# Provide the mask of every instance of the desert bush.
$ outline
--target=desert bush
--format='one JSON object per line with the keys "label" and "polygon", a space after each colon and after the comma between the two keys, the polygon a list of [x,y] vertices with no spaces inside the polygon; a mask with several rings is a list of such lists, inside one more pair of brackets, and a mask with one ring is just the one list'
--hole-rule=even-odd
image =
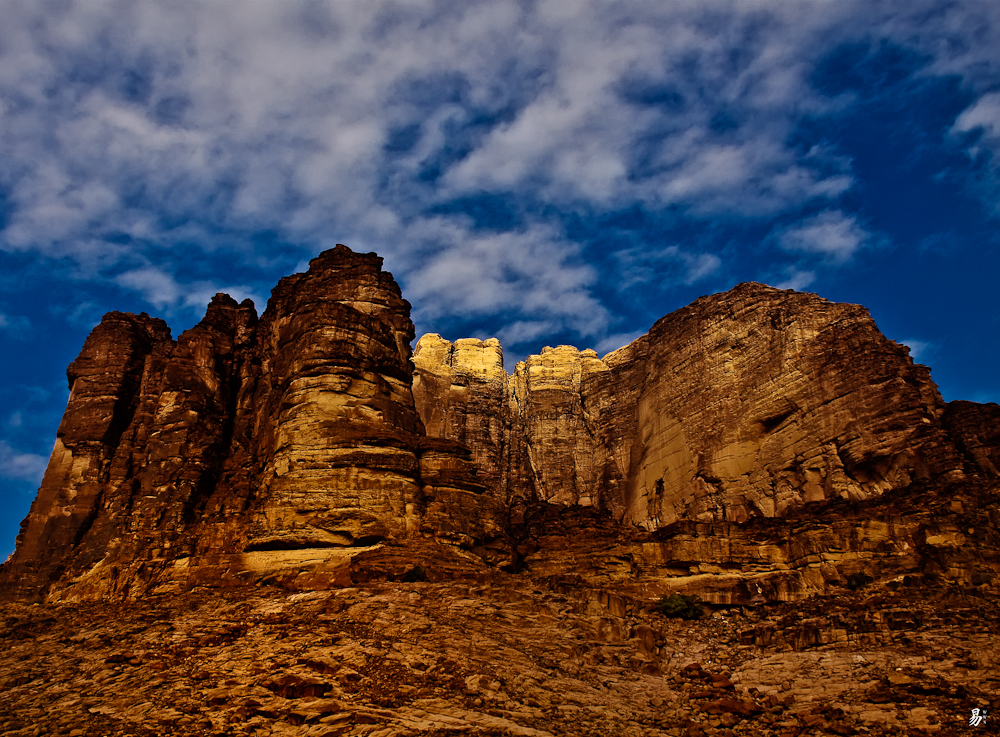
{"label": "desert bush", "polygon": [[699,619],[703,613],[703,600],[696,595],[689,595],[674,593],[662,596],[654,606],[662,614],[667,617],[689,620]]}

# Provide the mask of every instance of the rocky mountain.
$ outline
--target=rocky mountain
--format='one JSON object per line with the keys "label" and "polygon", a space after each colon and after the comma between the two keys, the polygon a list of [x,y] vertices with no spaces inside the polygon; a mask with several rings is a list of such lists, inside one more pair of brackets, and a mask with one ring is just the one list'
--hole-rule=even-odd
{"label": "rocky mountain", "polygon": [[626,522],[653,530],[683,519],[743,522],[752,517],[781,517],[791,508],[832,498],[863,500],[920,480],[961,478],[966,463],[990,453],[974,443],[963,454],[956,445],[965,429],[952,438],[942,418],[946,408],[925,367],[913,363],[906,348],[884,338],[865,309],[757,284],[742,284],[727,293],[705,297],[657,322],[647,335],[601,359],[592,351],[565,346],[547,348],[518,364],[512,377],[504,373],[498,341],[458,340],[454,345],[436,335],[422,336],[415,349],[414,397],[428,434],[455,439],[469,446],[482,476],[503,495],[606,508]]}
{"label": "rocky mountain", "polygon": [[[108,313],[68,369],[70,397],[42,485],[0,579],[11,717],[5,733],[30,734],[39,704],[38,664],[18,648],[26,637],[42,658],[48,631],[87,673],[56,678],[59,688],[107,695],[52,723],[56,732],[178,734],[714,734],[927,733],[941,731],[946,712],[1000,691],[992,666],[1000,659],[992,583],[1000,567],[1000,406],[943,401],[927,370],[880,332],[864,308],[752,283],[704,298],[659,320],[645,336],[605,356],[567,346],[545,348],[506,373],[499,341],[423,336],[415,345],[408,304],[379,257],[338,246],[278,283],[259,319],[252,303],[217,294],[201,323],[174,339],[163,321],[141,314]],[[698,596],[714,618],[668,627],[652,602],[669,592]],[[909,719],[873,704],[937,697],[937,711]],[[817,702],[790,684],[803,667],[833,687]],[[808,656],[810,652],[846,653],[867,652],[864,673]],[[171,690],[146,693],[155,673],[170,673]],[[131,686],[125,696],[98,684],[120,676]],[[525,678],[506,677],[495,658],[507,658]],[[937,605],[962,614],[954,623],[933,613]],[[636,700],[634,708],[612,708],[608,699]]]}
{"label": "rocky mountain", "polygon": [[144,315],[109,313],[89,336],[79,357],[69,366],[70,398],[39,494],[23,524],[15,553],[0,573],[6,591],[24,597],[52,591],[59,598],[97,598],[244,580],[264,571],[323,559],[321,578],[350,558],[330,551],[354,550],[428,531],[440,538],[472,543],[499,535],[496,505],[475,477],[465,448],[447,439],[427,438],[413,401],[409,305],[377,256],[357,254],[340,245],[312,260],[309,271],[280,280],[259,322],[253,305],[217,294],[202,322],[173,341],[164,322]]}

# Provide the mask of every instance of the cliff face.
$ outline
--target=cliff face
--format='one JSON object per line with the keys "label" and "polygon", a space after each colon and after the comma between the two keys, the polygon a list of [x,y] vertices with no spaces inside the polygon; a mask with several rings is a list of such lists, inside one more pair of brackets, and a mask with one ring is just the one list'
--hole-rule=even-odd
{"label": "cliff face", "polygon": [[979,404],[972,402],[959,400],[948,403],[943,419],[945,426],[965,455],[968,469],[974,473],[980,473],[990,476],[1000,476],[1000,404]]}
{"label": "cliff face", "polygon": [[[833,498],[860,500],[928,478],[960,478],[965,460],[948,428],[960,433],[962,449],[978,457],[977,470],[989,471],[995,436],[967,429],[977,424],[979,410],[967,409],[946,427],[944,404],[925,367],[913,364],[906,349],[884,338],[864,308],[755,284],[743,284],[726,293],[705,297],[657,322],[646,336],[604,358],[566,346],[547,348],[518,365],[512,378],[495,372],[488,378],[466,369],[462,351],[436,336],[422,337],[415,352],[418,409],[425,418],[444,411],[451,420],[428,424],[428,432],[469,443],[478,462],[497,449],[496,438],[504,437],[507,474],[498,476],[494,457],[481,467],[505,489],[553,503],[595,505],[651,530],[685,519],[742,522],[752,517],[779,517],[792,508]],[[468,426],[497,428],[489,434],[467,431]]]}
{"label": "cliff face", "polygon": [[[43,484],[20,533],[15,553],[0,575],[7,592],[27,597],[50,588],[65,597],[127,595],[206,583],[215,585],[332,558],[317,551],[332,547],[361,548],[418,530],[473,546],[498,534],[495,505],[474,476],[467,449],[449,440],[427,440],[411,394],[410,342],[414,336],[407,303],[375,254],[356,254],[341,245],[311,261],[309,272],[280,280],[259,323],[252,304],[217,294],[200,324],[173,342],[166,324],[147,315],[107,314],[68,371],[71,395]],[[330,561],[332,569],[350,566],[350,554]]]}
{"label": "cliff face", "polygon": [[863,307],[830,303],[813,295],[790,293],[746,283],[723,295],[705,298],[659,321],[649,333],[644,385],[636,409],[636,441],[632,446],[625,503],[631,519],[657,526],[681,518],[742,521],[751,516],[775,516],[792,507],[833,497],[859,500],[910,484],[913,480],[961,475],[962,460],[940,421],[945,407],[925,367],[913,364],[906,349],[884,338]]}
{"label": "cliff face", "polygon": [[[650,734],[928,734],[967,716],[970,704],[1000,709],[997,583],[1000,565],[1000,406],[942,401],[926,370],[880,334],[865,309],[750,283],[701,300],[658,321],[646,335],[605,357],[567,346],[544,349],[506,374],[499,341],[423,336],[411,359],[409,306],[377,256],[336,247],[277,285],[259,322],[252,304],[217,294],[200,324],[173,340],[165,323],[145,315],[107,314],[68,369],[71,395],[43,482],[11,559],[0,568],[0,715],[6,734],[212,734],[270,731],[274,734]],[[712,615],[684,622],[663,617],[656,599],[674,592],[699,596]]]}
{"label": "cliff face", "polygon": [[228,409],[235,392],[236,354],[257,319],[252,304],[238,305],[226,295],[216,295],[204,320],[175,341],[161,319],[110,312],[88,338],[80,355],[69,367],[70,397],[41,488],[20,533],[17,548],[4,577],[15,588],[31,592],[51,580],[65,579],[98,566],[113,589],[122,569],[171,544],[192,519],[198,500],[212,489],[221,470],[232,427]]}
{"label": "cliff face", "polygon": [[[0,570],[4,596],[63,598],[129,597],[265,579],[304,589],[398,575],[419,562],[572,568],[593,557],[599,571],[686,578],[696,558],[719,570],[745,568],[740,525],[754,518],[782,518],[830,502],[861,503],[923,483],[941,484],[996,477],[1000,459],[1000,416],[995,405],[944,404],[925,367],[913,364],[906,349],[884,338],[863,308],[749,283],[699,301],[658,321],[647,335],[604,357],[564,345],[530,356],[507,375],[499,341],[423,336],[412,357],[409,306],[375,254],[357,254],[340,245],[311,261],[309,271],[280,280],[259,320],[252,304],[217,294],[202,322],[173,341],[164,322],[144,315],[108,313],[68,370],[71,395],[39,494],[20,532],[16,553]],[[833,537],[858,551],[894,550],[891,533],[879,538],[861,515]],[[719,602],[740,600],[744,578],[702,580],[689,584]],[[777,598],[794,598],[839,577],[836,566],[818,578],[771,586]],[[687,525],[706,525],[729,542],[719,548],[684,542]],[[785,551],[764,566],[775,570],[813,566],[814,560]],[[918,565],[904,540],[887,571]],[[586,512],[568,528],[552,509]],[[923,521],[900,533],[917,546]],[[539,530],[538,519],[555,519],[551,529]],[[669,537],[636,538],[657,530]],[[576,550],[569,560],[552,550]]]}

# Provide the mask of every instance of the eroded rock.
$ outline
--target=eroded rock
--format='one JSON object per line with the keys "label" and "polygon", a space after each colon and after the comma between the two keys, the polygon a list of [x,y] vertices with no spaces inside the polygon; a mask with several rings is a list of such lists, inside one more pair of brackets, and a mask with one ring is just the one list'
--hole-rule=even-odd
{"label": "eroded rock", "polygon": [[[884,338],[864,308],[758,284],[742,284],[726,293],[705,297],[657,322],[646,336],[604,357],[567,346],[548,348],[520,363],[509,377],[499,371],[499,346],[490,342],[491,376],[456,368],[459,349],[435,335],[423,338],[416,360],[417,408],[431,423],[433,433],[465,442],[501,498],[517,497],[567,504],[596,505],[627,521],[653,530],[680,520],[743,522],[750,518],[781,516],[795,508],[832,499],[862,500],[924,480],[962,478],[969,456],[974,472],[994,475],[1000,422],[988,405],[956,404],[949,415],[926,367],[912,363],[906,348]],[[492,433],[466,432],[471,417],[477,427],[494,427]],[[496,456],[502,448],[508,466],[498,474]]]}

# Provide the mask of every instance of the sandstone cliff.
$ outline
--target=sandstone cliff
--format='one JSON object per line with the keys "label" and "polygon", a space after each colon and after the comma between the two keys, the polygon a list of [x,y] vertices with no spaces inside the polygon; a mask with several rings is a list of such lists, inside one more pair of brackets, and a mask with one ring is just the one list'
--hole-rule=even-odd
{"label": "sandstone cliff", "polygon": [[[970,705],[996,710],[1000,552],[1000,406],[942,401],[926,370],[878,331],[865,309],[750,283],[701,300],[658,321],[647,335],[604,357],[567,346],[543,349],[506,374],[499,342],[423,336],[411,359],[409,306],[377,256],[336,247],[277,285],[259,322],[253,304],[216,295],[203,321],[174,341],[165,323],[145,315],[107,314],[69,368],[70,398],[41,488],[0,580],[0,610],[0,720],[5,734],[200,735],[531,735],[950,734],[965,726]],[[700,595],[712,614],[692,622],[665,619],[654,604],[663,593]]]}
{"label": "sandstone cliff", "polygon": [[495,505],[476,478],[466,449],[453,441],[427,439],[411,395],[410,343],[414,335],[408,305],[378,257],[339,246],[311,261],[309,272],[280,280],[259,323],[252,303],[216,295],[203,321],[173,342],[166,324],[147,315],[107,314],[68,370],[71,394],[43,484],[19,535],[17,549],[0,576],[7,593],[25,596],[51,589],[66,597],[125,596],[156,589],[220,583],[321,562],[334,571],[350,566],[350,555],[338,557],[321,551],[335,547],[359,548],[418,531],[474,546],[499,534]]}
{"label": "sandstone cliff", "polygon": [[[203,321],[174,341],[162,320],[109,312],[68,370],[71,395],[44,481],[0,580],[4,597],[120,598],[269,579],[300,590],[405,574],[411,567],[464,555],[486,570],[504,562],[509,569],[594,566],[643,581],[699,591],[719,604],[746,600],[750,578],[772,599],[792,599],[825,589],[873,551],[887,552],[886,575],[923,568],[908,546],[919,544],[923,521],[885,533],[873,506],[844,522],[834,538],[851,553],[812,574],[827,538],[796,532],[808,554],[750,535],[744,523],[807,514],[832,502],[856,504],[924,486],[937,489],[995,478],[1000,461],[1000,416],[996,406],[960,402],[945,406],[925,367],[913,363],[906,349],[884,338],[864,308],[750,283],[700,300],[657,321],[647,335],[600,359],[594,351],[558,346],[529,357],[507,375],[499,341],[423,336],[412,356],[409,305],[377,256],[337,247],[311,261],[309,271],[280,280],[259,320],[252,304],[217,294]],[[728,542],[718,548],[685,542],[696,528]],[[568,524],[558,510],[590,510],[589,522]]]}
{"label": "sandstone cliff", "polygon": [[[988,409],[966,402],[944,418],[945,406],[925,367],[913,363],[906,348],[884,338],[864,308],[755,284],[743,284],[726,293],[705,297],[657,322],[646,336],[600,360],[594,352],[562,346],[528,357],[510,378],[496,370],[488,377],[467,369],[463,351],[434,335],[422,337],[415,351],[417,406],[425,420],[435,412],[445,412],[451,420],[428,424],[428,432],[469,444],[480,468],[504,490],[550,502],[600,506],[629,521],[653,530],[681,519],[742,522],[754,516],[775,517],[801,505],[836,498],[859,500],[921,480],[961,478],[967,456],[975,458],[974,471],[993,474],[998,420]],[[507,460],[506,475],[498,475],[495,454],[502,447]],[[467,430],[469,426],[495,428],[489,433]]]}

